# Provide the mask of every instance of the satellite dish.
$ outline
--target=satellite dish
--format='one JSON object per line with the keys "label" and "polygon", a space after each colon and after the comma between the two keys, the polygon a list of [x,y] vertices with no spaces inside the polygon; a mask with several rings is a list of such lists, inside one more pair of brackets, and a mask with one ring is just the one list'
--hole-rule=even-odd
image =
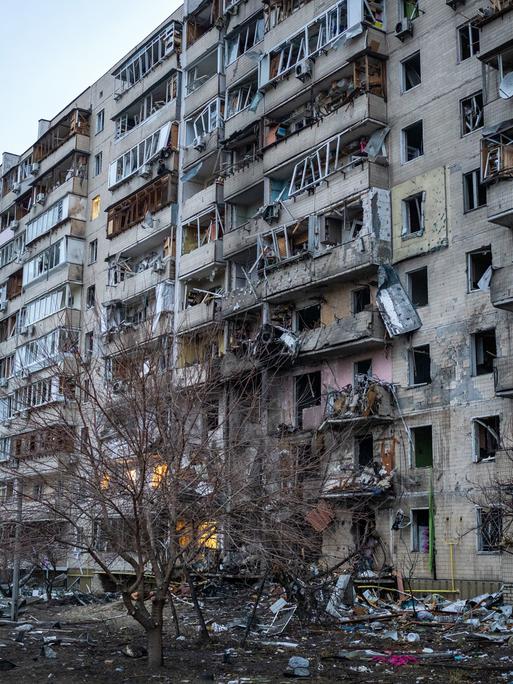
{"label": "satellite dish", "polygon": [[505,75],[500,83],[499,88],[499,94],[502,99],[508,99],[513,97],[513,71]]}

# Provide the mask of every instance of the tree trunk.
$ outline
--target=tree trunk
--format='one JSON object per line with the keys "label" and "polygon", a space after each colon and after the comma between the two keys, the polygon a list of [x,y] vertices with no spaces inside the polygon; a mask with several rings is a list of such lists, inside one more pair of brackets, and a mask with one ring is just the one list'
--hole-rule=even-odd
{"label": "tree trunk", "polygon": [[148,629],[146,633],[147,637],[148,663],[149,667],[154,668],[160,668],[163,664],[162,632],[162,624],[161,624],[151,629]]}

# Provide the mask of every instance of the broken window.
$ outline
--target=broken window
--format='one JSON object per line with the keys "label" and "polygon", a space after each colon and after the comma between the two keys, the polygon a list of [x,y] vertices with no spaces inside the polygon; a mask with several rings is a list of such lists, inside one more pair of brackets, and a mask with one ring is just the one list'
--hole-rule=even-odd
{"label": "broken window", "polygon": [[118,116],[114,119],[115,131],[115,139],[119,139],[141,124],[171,101],[176,100],[178,87],[177,78],[177,74],[173,73],[172,75],[155,86],[145,95],[130,105]]}
{"label": "broken window", "polygon": [[355,384],[367,381],[368,378],[372,377],[372,359],[364,359],[358,361],[354,363],[354,380]]}
{"label": "broken window", "polygon": [[179,23],[171,22],[153,36],[140,48],[130,57],[112,74],[116,80],[116,93],[120,94],[129,89],[139,81],[160,62],[164,60],[177,49],[181,46],[181,29]]}
{"label": "broken window", "polygon": [[413,347],[410,351],[410,385],[416,385],[430,383],[431,381],[431,370],[430,347],[429,345],[422,345],[417,347]]}
{"label": "broken window", "polygon": [[87,360],[91,359],[93,355],[94,351],[94,331],[90,331],[85,333],[85,342],[84,346],[85,356]]}
{"label": "broken window", "polygon": [[483,96],[481,91],[469,97],[462,100],[460,104],[461,112],[461,131],[462,135],[465,135],[483,127],[484,123]]}
{"label": "broken window", "polygon": [[402,17],[408,19],[412,20],[416,19],[420,15],[419,4],[419,0],[399,0],[400,4],[400,12],[402,12]]}
{"label": "broken window", "polygon": [[159,220],[152,215],[172,203],[176,201],[177,187],[176,180],[170,172],[161,176],[143,188],[133,193],[109,208],[107,219],[107,239],[113,238],[139,223],[144,224],[145,228],[150,230],[158,224]]}
{"label": "broken window", "polygon": [[472,335],[472,357],[473,375],[477,376],[487,374],[493,372],[493,362],[497,355],[495,328],[478,332]]}
{"label": "broken window", "polygon": [[173,123],[169,122],[130,149],[111,163],[109,169],[109,189],[127,179],[141,169],[145,178],[151,173],[151,167],[142,169],[145,165],[149,165],[163,148],[167,148],[173,136],[172,127],[177,127],[176,121]]}
{"label": "broken window", "polygon": [[222,4],[220,0],[214,0],[209,2],[200,0],[194,4],[194,8],[187,18],[186,27],[187,31],[186,37],[187,43],[188,48],[215,26],[217,21],[221,19],[222,9]]}
{"label": "broken window", "polygon": [[101,174],[102,170],[102,152],[100,152],[94,156],[94,175],[97,176]]}
{"label": "broken window", "polygon": [[257,83],[256,76],[252,76],[251,78],[236,86],[229,89],[227,93],[227,113],[226,118],[229,118],[249,107],[252,103],[257,93]]}
{"label": "broken window", "polygon": [[88,264],[90,265],[96,262],[97,261],[98,247],[98,241],[99,240],[95,239],[89,243],[88,252]]}
{"label": "broken window", "polygon": [[482,552],[497,552],[501,550],[503,539],[503,510],[497,506],[493,506],[487,509],[483,508],[477,508],[477,519],[478,549]]}
{"label": "broken window", "polygon": [[224,100],[216,99],[206,105],[202,111],[196,116],[186,121],[186,144],[189,146],[197,146],[206,141],[202,140],[210,133],[221,126],[223,122],[224,110]]}
{"label": "broken window", "polygon": [[225,67],[232,63],[243,54],[252,48],[258,43],[263,40],[264,34],[264,20],[263,15],[259,15],[232,33],[227,36],[225,43]]}
{"label": "broken window", "polygon": [[371,306],[371,299],[370,288],[369,286],[365,286],[352,291],[352,305],[353,313],[357,314],[364,311],[369,309]]}
{"label": "broken window", "polygon": [[471,22],[469,22],[458,29],[459,47],[459,56],[461,62],[479,53],[480,47],[480,35],[479,28]]}
{"label": "broken window", "polygon": [[0,360],[0,378],[4,379],[8,379],[13,376],[14,364],[14,356],[12,353],[11,355],[4,357]]}
{"label": "broken window", "polygon": [[95,130],[95,134],[97,134],[103,131],[104,129],[105,116],[105,112],[104,109],[103,109],[96,113]]}
{"label": "broken window", "polygon": [[[61,239],[29,261],[24,265],[23,272],[23,286],[27,284],[58,266],[66,260],[66,247],[65,240]],[[73,239],[68,237],[68,240]]]}
{"label": "broken window", "polygon": [[429,553],[429,509],[411,509],[412,531],[412,551],[427,554]]}
{"label": "broken window", "polygon": [[487,246],[467,254],[467,265],[468,291],[485,290],[489,289],[492,265],[492,255],[491,246]]}
{"label": "broken window", "polygon": [[40,236],[45,234],[65,220],[69,215],[69,195],[68,195],[51,206],[35,219],[27,224],[25,239],[26,244],[28,244]]}
{"label": "broken window", "polygon": [[299,309],[296,311],[297,331],[301,332],[314,329],[320,327],[321,323],[321,304],[316,304],[305,308]]}
{"label": "broken window", "polygon": [[86,136],[89,136],[89,119],[90,115],[88,111],[76,109],[66,115],[56,124],[49,129],[34,145],[33,158],[33,162],[40,162],[46,158],[62,145],[71,137],[78,134]]}
{"label": "broken window", "polygon": [[222,238],[224,230],[223,225],[219,211],[217,207],[191,220],[184,224],[182,229],[183,241],[183,246],[182,253],[187,254],[200,247],[211,242]]}
{"label": "broken window", "polygon": [[428,274],[427,267],[426,267],[407,273],[408,285],[408,291],[413,304],[416,308],[428,305]]}
{"label": "broken window", "polygon": [[91,308],[95,306],[96,300],[96,296],[95,285],[92,285],[87,288],[86,301],[86,306],[87,308]]}
{"label": "broken window", "polygon": [[402,159],[403,163],[416,159],[424,154],[423,143],[423,121],[418,121],[403,129],[402,132]]}
{"label": "broken window", "polygon": [[[11,437],[4,437],[0,439],[0,462],[4,462],[9,460],[11,456]],[[2,501],[2,498],[0,494],[0,501]]]}
{"label": "broken window", "polygon": [[201,58],[197,63],[186,71],[186,95],[190,94],[196,90],[217,73],[218,62],[217,48],[202,56]]}
{"label": "broken window", "polygon": [[217,400],[213,400],[207,407],[205,413],[205,425],[208,432],[213,431],[217,429],[219,425],[219,404]]}
{"label": "broken window", "polygon": [[403,237],[420,234],[424,231],[424,218],[425,192],[421,192],[402,200],[402,235]]}
{"label": "broken window", "polygon": [[328,49],[330,43],[343,34],[348,27],[347,0],[342,0],[335,6],[328,10],[305,27],[297,34],[270,52],[261,62],[262,76],[261,82],[265,83],[284,75],[297,65],[298,76],[312,69],[312,63],[307,60],[322,50]]}
{"label": "broken window", "polygon": [[268,269],[290,259],[297,258],[308,253],[308,245],[309,235],[307,218],[287,226],[281,226],[269,232],[257,236],[257,262],[259,269]]}
{"label": "broken window", "polygon": [[480,182],[480,170],[478,169],[463,175],[464,197],[464,211],[467,212],[486,205],[487,199],[486,186]]}
{"label": "broken window", "polygon": [[473,419],[472,424],[473,454],[473,461],[480,462],[494,459],[498,450],[500,449],[500,417],[496,415],[497,416],[483,417]]}
{"label": "broken window", "polygon": [[373,439],[372,435],[368,435],[361,438],[356,438],[356,446],[357,462],[359,467],[363,468],[369,465],[373,462],[374,457],[373,450]]}
{"label": "broken window", "polygon": [[0,268],[2,268],[16,259],[23,253],[25,244],[25,234],[21,234],[0,248]]}
{"label": "broken window", "polygon": [[321,405],[321,372],[317,371],[295,377],[295,383],[296,424],[300,429],[303,424],[303,409]]}
{"label": "broken window", "polygon": [[411,441],[411,460],[413,467],[419,468],[424,467],[432,467],[433,463],[433,451],[432,426],[413,427],[409,429]]}
{"label": "broken window", "polygon": [[482,139],[481,156],[481,176],[483,181],[489,181],[496,178],[509,178],[513,176],[513,130],[509,129],[504,132]]}
{"label": "broken window", "polygon": [[402,71],[402,91],[406,92],[412,89],[421,83],[421,68],[420,53],[419,51],[405,60],[401,63]]}

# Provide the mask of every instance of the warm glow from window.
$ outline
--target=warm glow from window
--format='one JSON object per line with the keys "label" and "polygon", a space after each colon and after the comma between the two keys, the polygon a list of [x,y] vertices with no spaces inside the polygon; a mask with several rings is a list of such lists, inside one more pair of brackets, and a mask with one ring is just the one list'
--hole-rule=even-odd
{"label": "warm glow from window", "polygon": [[92,199],[91,210],[91,220],[97,219],[100,213],[100,196],[98,195]]}
{"label": "warm glow from window", "polygon": [[158,464],[154,469],[151,480],[151,487],[158,488],[162,482],[168,471],[168,467],[167,464]]}
{"label": "warm glow from window", "polygon": [[108,489],[110,484],[110,477],[108,474],[104,474],[102,478],[100,483],[100,487],[103,491]]}
{"label": "warm glow from window", "polygon": [[137,479],[137,473],[136,469],[129,469],[128,472],[128,477],[131,483],[134,484],[136,483]]}
{"label": "warm glow from window", "polygon": [[211,549],[215,549],[219,548],[219,542],[215,523],[211,522],[204,522],[199,525],[198,528],[199,537],[198,538],[199,545]]}

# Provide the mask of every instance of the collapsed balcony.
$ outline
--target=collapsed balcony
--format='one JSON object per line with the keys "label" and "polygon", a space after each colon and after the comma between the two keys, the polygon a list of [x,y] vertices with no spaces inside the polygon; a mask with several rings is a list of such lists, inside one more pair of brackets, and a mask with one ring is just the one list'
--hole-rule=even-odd
{"label": "collapsed balcony", "polygon": [[[89,111],[78,109],[74,109],[44,133],[35,144],[32,155],[33,163],[38,164],[54,153],[72,138],[79,136],[88,139],[90,134],[89,119],[90,115]],[[78,141],[73,144],[78,149],[88,150],[88,140]],[[66,149],[63,153],[64,157],[70,151]]]}
{"label": "collapsed balcony", "polygon": [[176,318],[176,327],[179,334],[204,327],[220,321],[220,303],[222,296],[224,281],[224,273],[221,272],[214,277],[213,282],[210,278],[206,280],[198,279],[189,280],[184,284],[183,310],[177,313]]}
{"label": "collapsed balcony", "polygon": [[161,281],[154,287],[132,297],[122,300],[117,298],[103,303],[103,310],[100,317],[100,331],[107,342],[111,342],[115,337],[121,333],[139,330],[142,339],[133,339],[134,345],[138,342],[145,342],[142,338],[147,331],[146,327],[151,325],[151,333],[155,335],[159,330],[160,322],[174,312],[174,281]]}
{"label": "collapsed balcony", "polygon": [[[218,145],[222,136],[222,129],[224,117],[224,99],[219,98],[215,98],[204,106],[200,111],[185,120],[186,132],[186,147],[183,162],[184,168],[196,162],[197,163],[202,158],[210,154],[218,154]],[[186,170],[184,175],[188,175]]]}
{"label": "collapsed balcony", "polygon": [[162,175],[108,208],[106,233],[108,239],[112,239],[136,225],[140,225],[144,229],[150,231],[159,231],[169,226],[171,219],[171,211],[167,221],[164,212],[156,214],[177,201],[177,179],[174,172],[166,170]]}

